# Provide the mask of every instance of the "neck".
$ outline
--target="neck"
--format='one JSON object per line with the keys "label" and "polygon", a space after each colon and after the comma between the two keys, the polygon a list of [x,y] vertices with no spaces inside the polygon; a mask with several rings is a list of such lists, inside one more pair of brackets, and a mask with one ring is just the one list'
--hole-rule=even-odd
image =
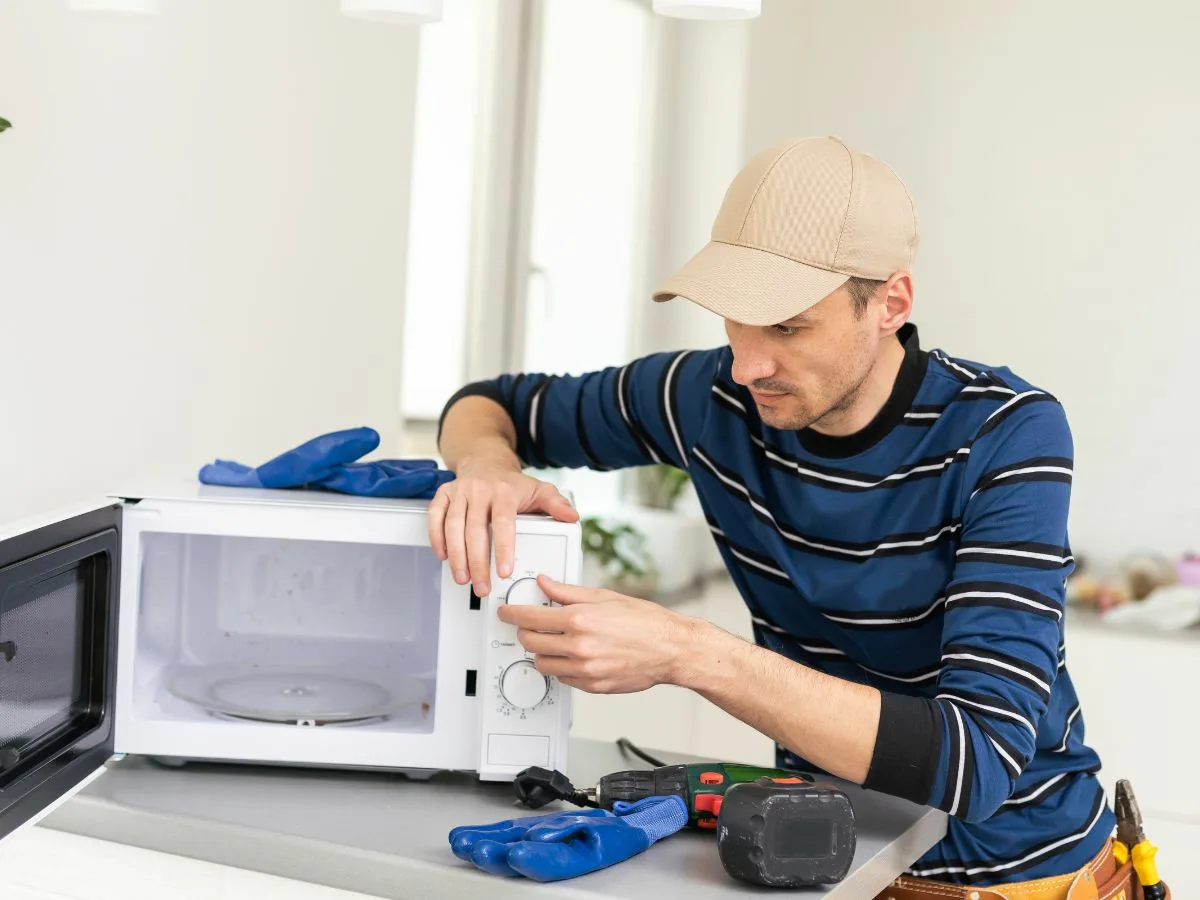
{"label": "neck", "polygon": [[905,355],[905,350],[900,341],[893,337],[884,342],[879,356],[866,377],[855,391],[847,406],[832,411],[810,426],[813,431],[832,437],[842,437],[858,433],[869,425],[881,411],[893,392]]}

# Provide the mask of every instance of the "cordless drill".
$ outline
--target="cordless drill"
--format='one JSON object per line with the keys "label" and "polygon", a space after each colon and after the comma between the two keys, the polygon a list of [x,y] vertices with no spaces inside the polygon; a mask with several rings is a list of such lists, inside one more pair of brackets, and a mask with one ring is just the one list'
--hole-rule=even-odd
{"label": "cordless drill", "polygon": [[721,863],[732,877],[753,883],[781,887],[799,887],[840,881],[848,872],[856,847],[856,829],[853,808],[847,795],[832,784],[819,783],[796,771],[720,763],[662,765],[651,769],[622,771],[603,776],[595,787],[577,791],[562,774],[535,767],[521,772],[513,784],[520,803],[535,809],[561,798],[577,805],[612,809],[617,801],[634,802],[652,796],[680,795],[689,810],[689,827],[716,830]]}

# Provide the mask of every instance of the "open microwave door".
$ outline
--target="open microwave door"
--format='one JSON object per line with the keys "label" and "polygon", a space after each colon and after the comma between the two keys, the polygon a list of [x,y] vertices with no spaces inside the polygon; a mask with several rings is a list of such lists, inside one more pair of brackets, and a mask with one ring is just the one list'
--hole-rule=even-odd
{"label": "open microwave door", "polygon": [[99,775],[113,753],[121,508],[110,500],[70,515],[18,525],[0,532],[0,842],[22,827],[32,824]]}

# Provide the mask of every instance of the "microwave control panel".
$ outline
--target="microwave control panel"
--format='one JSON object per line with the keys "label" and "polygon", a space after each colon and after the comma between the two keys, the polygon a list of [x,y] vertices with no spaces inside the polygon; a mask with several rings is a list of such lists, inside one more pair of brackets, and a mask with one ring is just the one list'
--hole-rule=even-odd
{"label": "microwave control panel", "polygon": [[526,652],[518,640],[516,627],[500,621],[496,613],[503,605],[553,606],[536,581],[538,574],[565,581],[577,580],[578,572],[566,572],[568,537],[558,534],[518,534],[514,571],[508,579],[498,579],[493,572],[492,591],[485,604],[486,613],[484,667],[479,676],[482,720],[480,774],[485,777],[510,778],[528,766],[557,767],[570,727],[570,689],[537,670],[533,654]]}

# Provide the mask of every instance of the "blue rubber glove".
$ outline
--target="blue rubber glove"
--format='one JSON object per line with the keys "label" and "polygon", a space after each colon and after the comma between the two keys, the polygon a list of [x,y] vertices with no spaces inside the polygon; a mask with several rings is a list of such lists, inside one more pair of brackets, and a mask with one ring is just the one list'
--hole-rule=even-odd
{"label": "blue rubber glove", "polygon": [[218,460],[201,468],[198,479],[204,484],[248,488],[310,488],[363,496],[431,499],[440,485],[454,479],[453,473],[439,469],[433,460],[380,460],[361,463],[354,462],[378,447],[381,438],[373,428],[361,427],[318,436],[254,468],[234,461]]}
{"label": "blue rubber glove", "polygon": [[504,821],[482,826],[466,826],[453,829],[449,836],[452,851],[461,859],[468,860],[486,873],[508,877],[523,876],[539,882],[563,880],[592,872],[624,861],[684,827],[688,820],[687,806],[679,796],[655,796],[631,804],[619,801],[614,806],[614,812],[596,809],[551,814]]}

